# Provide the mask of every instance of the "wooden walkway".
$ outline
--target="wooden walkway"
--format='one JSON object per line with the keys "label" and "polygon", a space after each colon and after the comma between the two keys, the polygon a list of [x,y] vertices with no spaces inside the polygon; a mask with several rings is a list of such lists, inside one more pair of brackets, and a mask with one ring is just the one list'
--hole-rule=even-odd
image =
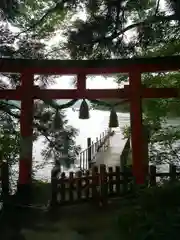
{"label": "wooden walkway", "polygon": [[100,164],[104,164],[110,167],[120,166],[120,156],[123,149],[124,145],[126,141],[126,140],[123,139],[123,135],[120,129],[115,129],[115,133],[110,139],[110,147],[105,152],[103,151],[98,153],[96,157],[96,161],[95,165],[99,166]]}

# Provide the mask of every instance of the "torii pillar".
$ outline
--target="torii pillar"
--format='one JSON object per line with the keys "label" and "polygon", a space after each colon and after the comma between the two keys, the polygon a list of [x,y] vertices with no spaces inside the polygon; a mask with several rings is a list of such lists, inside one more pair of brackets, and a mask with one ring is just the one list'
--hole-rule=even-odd
{"label": "torii pillar", "polygon": [[33,135],[33,103],[34,105],[33,96],[33,92],[34,88],[33,84],[34,80],[34,75],[26,71],[21,74],[21,86],[19,86],[21,95],[21,105],[20,126],[21,142],[20,151],[19,170],[18,189],[17,193],[24,198],[25,197],[29,198],[28,197],[30,196],[32,181],[32,157]]}
{"label": "torii pillar", "polygon": [[143,136],[142,114],[142,103],[141,98],[142,93],[141,76],[141,72],[137,69],[132,71],[129,74],[129,80],[130,86],[129,90],[130,108],[131,128],[131,135],[132,149],[133,169],[133,176],[135,176],[135,182],[140,185],[145,183],[146,173],[147,175],[144,159]]}

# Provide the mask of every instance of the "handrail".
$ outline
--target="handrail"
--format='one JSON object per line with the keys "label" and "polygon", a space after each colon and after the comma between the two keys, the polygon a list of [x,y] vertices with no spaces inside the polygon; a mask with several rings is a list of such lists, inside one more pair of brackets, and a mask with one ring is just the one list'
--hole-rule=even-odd
{"label": "handrail", "polygon": [[123,172],[125,166],[127,166],[127,162],[129,157],[129,154],[131,150],[130,137],[127,139],[121,154],[120,157],[120,167]]}
{"label": "handrail", "polygon": [[[129,167],[132,166],[132,162],[131,164],[129,166],[128,161],[130,158],[130,153],[132,149],[131,148],[131,135],[127,140],[122,151],[120,158],[120,164],[122,171],[125,167]],[[149,161],[148,150],[148,146],[150,133],[148,127],[145,125],[143,125],[143,136],[144,140],[143,145],[144,164],[146,165],[144,165],[146,173],[146,174],[148,173]],[[131,162],[132,160],[132,155],[131,157]]]}
{"label": "handrail", "polygon": [[89,139],[88,137],[88,143],[89,143],[87,148],[80,152],[79,157],[79,166],[81,170],[88,170],[91,165],[95,160],[96,156],[98,152],[107,150],[110,144],[110,138],[114,133],[114,131],[111,131],[110,129],[108,130],[107,130],[101,134],[99,140],[97,137],[95,142],[91,141],[90,137]]}

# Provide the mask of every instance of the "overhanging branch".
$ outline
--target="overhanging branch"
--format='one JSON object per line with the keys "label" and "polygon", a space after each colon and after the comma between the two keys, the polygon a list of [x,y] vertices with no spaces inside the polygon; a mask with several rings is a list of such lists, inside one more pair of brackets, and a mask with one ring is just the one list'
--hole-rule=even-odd
{"label": "overhanging branch", "polygon": [[158,0],[156,6],[155,13],[155,17],[157,13],[158,13],[160,4],[160,0]]}
{"label": "overhanging branch", "polygon": [[18,38],[20,35],[29,31],[36,28],[39,25],[43,23],[46,18],[59,8],[63,8],[64,6],[64,1],[60,1],[62,2],[58,2],[54,7],[48,9],[44,15],[39,19],[37,20],[31,25],[26,29],[22,31],[15,36],[15,38]]}
{"label": "overhanging branch", "polygon": [[[33,122],[33,126],[45,137],[47,141],[51,144],[52,148],[53,149],[57,151],[60,151],[61,149],[60,150],[52,140],[51,142],[51,140],[48,136],[47,132],[47,128],[35,122]],[[2,105],[0,105],[0,110],[4,111],[5,112],[11,116],[19,120],[20,119],[20,115],[11,111],[9,108],[9,106],[11,106],[17,109],[18,110],[20,110],[20,108],[12,104],[10,104],[5,102],[4,101]],[[55,101],[51,101],[47,103],[53,108],[56,109],[61,109],[61,106],[54,102]],[[40,120],[41,118],[40,116],[36,116],[35,114],[34,119],[36,120]],[[63,105],[69,105],[67,104],[69,103],[65,104]]]}
{"label": "overhanging branch", "polygon": [[134,23],[130,25],[119,31],[115,31],[111,36],[107,37],[100,37],[92,41],[92,43],[97,43],[103,40],[112,40],[118,37],[128,31],[138,27],[140,26],[152,24],[153,23],[169,21],[174,21],[172,20],[176,21],[178,20],[176,16],[176,15],[172,14],[174,15],[164,16],[153,16],[143,21],[137,22],[139,23]]}
{"label": "overhanging branch", "polygon": [[[37,123],[33,122],[33,126],[36,127],[39,132],[45,137],[47,141],[53,145],[55,144],[50,140],[46,131],[48,130],[43,126],[42,126]],[[11,116],[19,120],[20,119],[20,115],[16,113],[14,113],[9,109],[7,108],[9,107],[1,106],[0,105],[0,110],[1,110],[5,112]],[[59,151],[59,150],[55,145],[53,148],[58,151]],[[36,116],[33,118],[38,119],[40,118]]]}

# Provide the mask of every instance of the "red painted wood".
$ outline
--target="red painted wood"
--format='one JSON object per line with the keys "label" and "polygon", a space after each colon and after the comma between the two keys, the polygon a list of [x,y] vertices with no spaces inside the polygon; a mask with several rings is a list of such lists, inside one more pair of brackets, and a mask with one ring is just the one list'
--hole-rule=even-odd
{"label": "red painted wood", "polygon": [[[42,69],[43,68],[33,68],[28,70],[32,72],[32,73],[39,74],[67,75],[82,73],[82,74],[91,75],[115,74],[122,73],[127,73],[130,71],[132,71],[138,69],[143,73],[148,72],[160,72],[173,71],[177,71],[180,69],[180,65],[178,62],[178,64],[174,66],[170,65],[171,66],[160,64],[155,65],[151,64],[145,65],[141,64],[137,64],[126,66],[114,67],[110,67],[90,68],[81,68],[83,67],[75,68],[74,67],[68,68],[62,68],[54,67]],[[17,72],[18,68],[15,72]]]}
{"label": "red painted wood", "polygon": [[112,73],[127,72],[133,71],[137,69],[142,72],[170,71],[175,71],[180,69],[180,56],[167,56],[165,57],[141,58],[122,59],[106,60],[48,60],[26,59],[12,59],[6,58],[0,59],[1,72],[18,72],[16,73],[22,72],[27,69],[33,73],[40,74],[77,74],[81,73],[92,74],[103,74],[107,73],[108,74]]}
{"label": "red painted wood", "polygon": [[[138,184],[144,183],[145,175],[143,160],[143,143],[142,122],[141,97],[146,98],[166,98],[179,97],[178,89],[166,88],[162,89],[158,88],[157,89],[153,88],[146,89],[141,86],[140,76],[140,72],[172,71],[179,70],[180,66],[180,56],[173,56],[169,57],[159,57],[150,59],[146,58],[113,60],[94,61],[70,61],[48,60],[35,60],[13,59],[0,59],[0,72],[23,72],[22,79],[22,86],[16,90],[0,90],[0,99],[22,100],[21,109],[21,135],[24,143],[28,139],[28,150],[25,154],[21,152],[19,171],[19,184],[29,184],[31,181],[32,159],[32,137],[33,131],[32,127],[33,119],[33,98],[48,99],[80,99],[84,98],[91,99],[106,99],[110,98],[125,99],[129,99],[131,104],[131,119],[133,163],[133,169],[134,175]],[[97,89],[85,90],[86,86],[85,75],[90,74],[109,74],[118,73],[120,72],[130,72],[130,88],[126,87],[125,89],[107,89],[103,90]],[[35,87],[33,88],[33,74],[68,74],[78,74],[78,89],[74,90],[67,90],[49,89],[41,90]]]}
{"label": "red painted wood", "polygon": [[[80,73],[82,74],[78,74],[77,77],[77,89],[80,95],[82,95],[83,92],[86,91],[86,74]],[[83,96],[80,97],[83,98]]]}
{"label": "red painted wood", "polygon": [[32,145],[33,125],[33,100],[32,96],[33,86],[33,75],[31,75],[26,72],[22,74],[21,79],[21,90],[23,91],[22,96],[21,109],[20,122],[21,142],[21,148],[19,166],[19,176],[18,183],[19,185],[30,184],[32,179],[31,180],[32,168]]}
{"label": "red painted wood", "polygon": [[13,89],[7,90],[2,90],[1,88],[0,93],[0,99],[9,100],[20,100],[21,98],[21,92],[18,88],[18,90]]}
{"label": "red painted wood", "polygon": [[[111,98],[124,99],[129,98],[129,89],[127,88],[123,88],[121,89],[88,89],[84,91],[83,90],[79,91],[72,89],[67,90],[49,89],[45,89],[41,90],[43,96],[47,99],[77,99],[81,98],[94,99],[102,99]],[[173,88],[145,88],[147,89],[143,88],[140,91],[140,95],[144,98],[169,98],[178,97],[178,93],[179,89]],[[38,93],[37,91],[37,96],[34,96],[38,98]]]}
{"label": "red painted wood", "polygon": [[39,94],[37,90],[37,93],[35,97],[38,98],[38,96],[42,97],[44,99],[83,99],[81,98],[91,99],[116,98],[127,98],[128,94],[126,93],[130,90],[127,91],[123,89],[104,89],[102,90],[98,89],[94,89],[84,90],[83,92],[83,88],[81,91],[72,89],[67,90],[49,89],[43,89]]}
{"label": "red painted wood", "polygon": [[[33,98],[36,99],[41,99],[42,97],[45,99],[83,99],[81,98],[94,99],[118,98],[122,99],[125,98],[129,98],[129,90],[126,86],[125,89],[90,89],[84,90],[83,86],[80,91],[73,89],[41,89],[34,88],[33,93]],[[144,98],[172,98],[179,97],[179,89],[175,88],[142,88],[141,95]],[[21,96],[22,94],[20,89],[16,89],[18,90],[0,90],[0,99],[13,100],[21,100]]]}
{"label": "red painted wood", "polygon": [[145,180],[144,166],[143,159],[143,135],[142,118],[141,97],[141,74],[137,70],[129,73],[129,78],[131,95],[130,100],[130,106],[131,126],[131,133],[132,149],[133,169],[133,174],[135,178],[136,183],[139,184],[144,184]]}

